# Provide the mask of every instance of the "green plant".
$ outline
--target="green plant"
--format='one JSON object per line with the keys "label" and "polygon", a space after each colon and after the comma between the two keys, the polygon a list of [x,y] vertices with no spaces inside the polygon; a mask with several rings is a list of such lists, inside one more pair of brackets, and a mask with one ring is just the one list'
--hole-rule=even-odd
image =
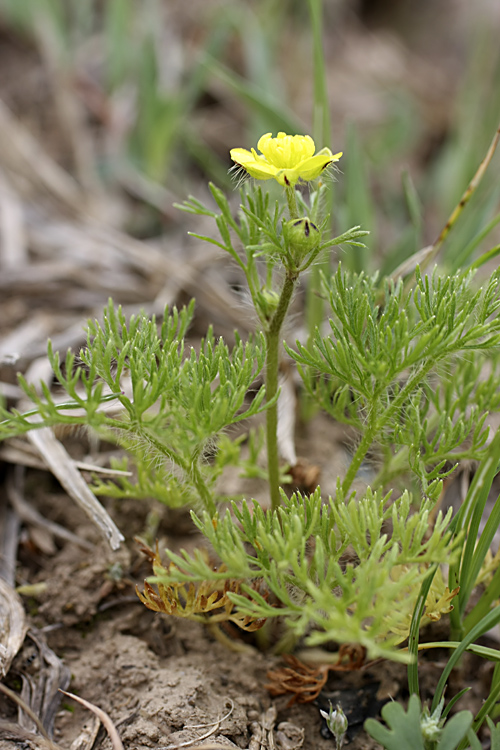
{"label": "green plant", "polygon": [[[328,414],[358,430],[360,437],[345,476],[339,479],[336,496],[327,501],[319,490],[309,496],[282,494],[277,439],[278,368],[282,326],[298,278],[331,247],[345,242],[356,251],[365,232],[356,227],[336,238],[325,237],[326,218],[322,213],[325,184],[313,187],[307,197],[296,188],[298,181],[312,181],[339,157],[326,148],[315,154],[312,138],[280,135],[261,139],[262,154],[233,148],[232,157],[247,173],[283,184],[285,205],[260,188],[243,190],[240,211],[235,218],[222,191],[211,185],[218,212],[191,198],[183,207],[189,212],[213,217],[221,238],[201,237],[226,251],[245,275],[260,328],[251,342],[237,341],[232,351],[209,330],[197,353],[183,344],[194,308],[167,311],[160,325],[140,314],[129,321],[109,302],[102,321],[89,323],[87,347],[80,352],[79,361],[69,351],[63,367],[49,345],[54,373],[71,400],[58,404],[46,386],[41,393],[21,379],[22,386],[36,406],[31,414],[5,414],[0,429],[2,437],[53,424],[86,424],[124,448],[137,465],[137,480],[121,479],[113,486],[98,482],[96,489],[120,497],[153,494],[172,506],[187,506],[223,567],[215,567],[201,554],[169,554],[170,565],[156,568],[156,579],[165,592],[187,584],[220,592],[221,581],[239,581],[223,595],[235,606],[234,617],[258,621],[279,617],[287,625],[280,646],[289,648],[302,637],[311,646],[331,641],[360,643],[371,657],[411,658],[397,647],[408,633],[412,611],[430,567],[449,562],[452,572],[462,556],[465,522],[434,512],[445,479],[460,458],[484,459],[488,454],[484,421],[487,411],[498,408],[498,374],[477,381],[485,362],[495,363],[500,334],[498,310],[499,274],[495,271],[481,288],[476,288],[472,271],[442,278],[436,270],[430,278],[416,271],[414,289],[408,290],[403,283],[337,270],[332,277],[323,277],[323,291],[330,307],[330,334],[316,332],[309,344],[285,348],[296,362],[308,393]],[[265,412],[267,467],[271,507],[266,513],[258,504],[232,498],[231,510],[221,515],[220,477],[228,463],[237,463],[247,473],[257,472],[257,438],[251,438],[251,461],[240,456],[241,437],[233,443],[225,433],[231,426]],[[437,577],[423,602],[419,622],[449,611],[457,591],[454,577],[449,588]],[[362,465],[369,460],[377,467],[372,489],[353,491],[353,483]],[[386,492],[401,479],[410,480],[411,493]],[[488,548],[492,530],[488,527],[483,548]],[[475,585],[479,567],[474,564],[471,586]],[[266,385],[255,385],[262,373]],[[103,408],[110,401],[115,411]]]}
{"label": "green plant", "polygon": [[[477,530],[500,459],[500,436],[488,443],[487,413],[499,408],[500,273],[495,271],[478,286],[475,267],[444,277],[437,269],[425,276],[416,265],[413,281],[343,271],[340,264],[333,275],[322,275],[322,292],[329,307],[329,333],[318,328],[307,343],[285,344],[284,349],[296,363],[309,397],[338,421],[348,424],[359,436],[344,476],[339,477],[334,498],[323,498],[320,489],[309,495],[283,493],[277,436],[278,371],[283,326],[298,279],[331,248],[342,243],[356,251],[366,231],[356,226],[337,237],[328,237],[323,198],[327,185],[313,183],[340,156],[325,148],[316,153],[312,138],[282,134],[262,136],[258,152],[235,149],[230,153],[241,171],[262,180],[274,180],[284,187],[281,202],[260,187],[241,190],[241,208],[234,216],[223,192],[210,185],[217,211],[192,198],[182,206],[187,212],[212,217],[220,238],[193,235],[224,249],[244,274],[260,328],[249,342],[237,338],[232,350],[209,329],[197,352],[184,344],[195,303],[180,311],[167,309],[160,324],[141,314],[127,321],[110,300],[101,321],[89,322],[87,346],[76,356],[69,351],[63,364],[48,345],[55,376],[71,400],[57,402],[47,386],[38,389],[19,379],[35,408],[26,414],[3,412],[0,438],[55,424],[86,425],[125,449],[137,467],[135,482],[123,477],[113,486],[99,482],[95,489],[118,497],[154,495],[167,504],[189,508],[194,523],[213,551],[167,552],[168,565],[150,552],[155,575],[139,595],[148,608],[204,621],[212,627],[227,620],[249,631],[277,618],[284,624],[277,648],[290,651],[301,639],[308,648],[330,643],[356,644],[371,658],[384,657],[407,662],[412,699],[406,720],[415,722],[415,743],[425,748],[455,748],[463,741],[471,722],[464,712],[442,726],[443,693],[451,670],[466,649],[497,658],[474,641],[500,620],[500,607],[493,604],[499,587],[496,565],[484,566],[498,520],[498,502],[478,541]],[[448,613],[452,610],[453,653],[437,685],[430,715],[418,709],[417,655],[420,625]],[[258,432],[249,433],[250,458],[240,455],[245,434],[232,441],[226,431],[261,413],[266,416],[265,445],[270,507],[224,495],[219,479],[231,462],[248,474],[261,474]],[[463,458],[481,462],[465,503],[456,515],[438,510],[444,480]],[[384,716],[394,728],[390,731],[368,725],[391,745],[398,740],[403,709],[386,707]],[[491,588],[467,615],[465,608],[482,575],[492,575]],[[500,694],[500,675],[495,671],[491,692],[472,729],[477,730]],[[371,489],[354,484],[366,464],[375,467]],[[438,566],[448,563],[450,574],[447,587]],[[308,196],[299,189],[301,181],[311,183]],[[409,635],[409,651],[399,647]]]}
{"label": "green plant", "polygon": [[364,726],[367,732],[387,750],[456,750],[460,743],[467,734],[471,726],[473,718],[471,711],[461,711],[446,722],[446,714],[442,715],[443,700],[431,714],[426,707],[422,710],[417,696],[412,695],[409,701],[407,713],[399,703],[389,702],[382,709],[381,714],[389,729],[374,719],[367,719]]}

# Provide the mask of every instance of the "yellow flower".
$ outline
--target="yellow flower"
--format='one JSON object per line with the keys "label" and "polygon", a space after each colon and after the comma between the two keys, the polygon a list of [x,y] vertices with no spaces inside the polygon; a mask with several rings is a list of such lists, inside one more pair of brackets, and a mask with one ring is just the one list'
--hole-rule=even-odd
{"label": "yellow flower", "polygon": [[318,177],[328,165],[339,160],[343,153],[332,154],[330,148],[323,148],[315,155],[315,145],[313,139],[307,135],[287,135],[280,131],[275,139],[270,132],[262,136],[258,143],[259,155],[253,148],[249,151],[241,148],[235,148],[230,151],[231,159],[252,177],[263,180],[274,178],[283,186],[293,186],[300,180],[309,181]]}

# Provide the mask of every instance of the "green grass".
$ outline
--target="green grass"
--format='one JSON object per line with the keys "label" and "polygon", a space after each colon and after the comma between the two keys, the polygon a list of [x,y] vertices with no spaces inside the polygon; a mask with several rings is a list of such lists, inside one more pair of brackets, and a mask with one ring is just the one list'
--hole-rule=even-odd
{"label": "green grass", "polygon": [[[235,140],[226,145],[251,147],[263,132],[311,132],[320,146],[330,145],[330,105],[326,95],[327,72],[321,45],[328,39],[320,0],[311,0],[302,8],[279,0],[261,0],[251,5],[241,1],[228,3],[223,12],[205,10],[204,33],[196,42],[164,30],[161,0],[147,0],[139,5],[131,0],[88,0],[0,0],[0,18],[7,27],[39,44],[41,18],[58,40],[59,64],[76,77],[93,49],[100,63],[91,68],[104,95],[111,104],[126,95],[136,102],[120,153],[99,155],[96,170],[111,183],[124,164],[182,196],[191,191],[200,174],[227,189],[229,159],[220,147],[214,150],[204,133],[204,101],[218,91],[224,99],[215,103],[234,120]],[[346,269],[391,272],[409,255],[434,240],[433,232],[443,224],[479,164],[500,117],[500,56],[492,31],[478,26],[470,32],[466,69],[450,114],[446,136],[422,174],[412,174],[403,166],[411,160],[426,130],[416,97],[402,85],[388,84],[383,94],[387,113],[381,124],[360,129],[356,122],[346,122],[344,140],[333,146],[346,152],[340,166],[343,174],[335,187],[335,230],[340,232],[356,222],[371,230],[367,251],[343,254]],[[491,173],[486,178],[442,248],[441,261],[453,271],[491,247],[484,228],[499,221],[500,184]],[[312,82],[313,106],[307,122],[293,112],[287,99],[298,71]],[[392,167],[396,160],[403,164],[399,180]],[[176,53],[168,58],[169,43]],[[290,52],[289,38],[297,39]],[[313,313],[312,320],[317,323],[319,312]],[[173,73],[177,57],[180,69]],[[240,133],[242,116],[245,133]]]}

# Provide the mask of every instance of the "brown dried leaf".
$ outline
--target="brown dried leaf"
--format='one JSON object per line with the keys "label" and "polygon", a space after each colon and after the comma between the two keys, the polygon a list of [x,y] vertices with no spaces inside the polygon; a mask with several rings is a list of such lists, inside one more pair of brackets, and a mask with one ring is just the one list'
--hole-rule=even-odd
{"label": "brown dried leaf", "polygon": [[0,577],[0,678],[2,678],[8,673],[12,660],[20,648],[24,641],[27,629],[25,612],[20,598],[16,591]]}
{"label": "brown dried leaf", "polygon": [[[224,581],[179,582],[157,583],[157,589],[145,580],[142,593],[137,586],[136,591],[142,603],[151,610],[194,620],[216,623],[229,621],[235,623],[239,628],[251,632],[261,628],[265,622],[264,618],[255,619],[248,615],[238,612],[228,595],[230,593],[240,593],[240,581],[229,578]],[[155,551],[141,543],[141,549],[152,565],[155,577],[167,576],[177,568],[172,562],[166,567],[161,563],[157,542]],[[216,568],[219,573],[225,571],[225,565]],[[256,589],[260,588],[260,580],[253,583]]]}
{"label": "brown dried leaf", "polygon": [[289,666],[285,667],[280,667],[274,670],[269,670],[267,674],[270,683],[265,686],[272,696],[276,696],[291,693],[292,696],[287,705],[310,702],[316,699],[327,681],[329,666],[309,667],[294,656],[286,654],[283,658]]}

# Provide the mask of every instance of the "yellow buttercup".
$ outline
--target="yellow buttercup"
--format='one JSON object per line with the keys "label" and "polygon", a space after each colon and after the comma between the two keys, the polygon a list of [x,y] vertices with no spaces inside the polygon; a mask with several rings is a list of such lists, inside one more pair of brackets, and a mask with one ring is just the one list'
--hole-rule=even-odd
{"label": "yellow buttercup", "polygon": [[264,180],[274,178],[284,187],[294,186],[298,181],[309,181],[318,177],[326,167],[340,159],[342,152],[333,155],[330,149],[325,147],[315,154],[315,143],[309,135],[288,135],[280,131],[275,138],[269,132],[260,138],[257,146],[261,153],[259,155],[253,147],[250,151],[242,148],[235,148],[230,151],[231,159],[252,177]]}

